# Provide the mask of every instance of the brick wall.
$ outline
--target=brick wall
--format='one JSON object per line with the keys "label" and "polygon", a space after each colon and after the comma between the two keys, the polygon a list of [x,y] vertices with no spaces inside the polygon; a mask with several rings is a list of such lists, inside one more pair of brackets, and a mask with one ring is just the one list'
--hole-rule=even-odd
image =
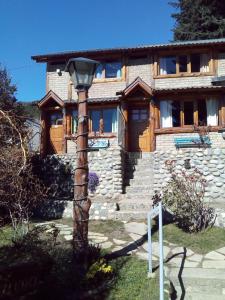
{"label": "brick wall", "polygon": [[213,77],[214,76],[203,76],[201,77],[191,77],[171,78],[165,78],[155,79],[155,88],[160,89],[169,88],[173,88],[192,87],[207,86],[211,86],[211,81]]}
{"label": "brick wall", "polygon": [[131,59],[128,61],[127,76],[128,84],[129,84],[135,80],[137,76],[138,76],[148,84],[151,86],[153,82],[153,76],[152,71],[151,64],[150,60],[146,58],[147,59]]}
{"label": "brick wall", "polygon": [[225,74],[225,53],[219,53],[218,66],[218,76],[224,76]]}
{"label": "brick wall", "polygon": [[[187,137],[196,136],[197,138],[198,134],[196,133],[183,133],[181,134],[161,134],[156,136],[156,151],[160,151],[175,150],[176,148],[174,144],[174,138],[177,137]],[[212,148],[225,148],[225,141],[222,137],[221,133],[216,132],[212,132],[208,134],[212,143]]]}

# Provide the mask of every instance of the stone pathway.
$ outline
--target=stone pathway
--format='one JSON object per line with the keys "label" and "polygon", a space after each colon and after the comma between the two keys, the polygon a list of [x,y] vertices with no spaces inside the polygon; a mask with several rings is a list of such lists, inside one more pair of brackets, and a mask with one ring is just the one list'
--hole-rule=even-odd
{"label": "stone pathway", "polygon": [[[225,299],[225,247],[210,252],[204,255],[194,253],[191,249],[180,247],[164,240],[164,249],[165,271],[166,276],[173,284],[177,292],[177,299],[204,300],[212,299],[216,300]],[[123,240],[109,237],[102,233],[89,231],[89,239],[93,244],[98,244],[104,249],[108,249],[112,252],[118,252],[118,255],[135,255],[140,259],[148,260],[147,227],[146,223],[136,222],[129,222],[124,224],[125,231],[132,241]],[[45,222],[35,225],[38,226],[46,226],[46,232],[51,232],[57,228],[66,241],[72,241],[72,227],[54,222]],[[157,266],[159,259],[159,242],[153,242],[152,245],[153,261],[153,265]],[[185,291],[190,293],[184,297],[186,298],[179,298],[182,293],[182,288],[180,291],[180,279],[178,280],[179,275],[181,271],[181,265],[186,284]],[[206,294],[202,290],[206,291],[207,290],[214,291],[213,297],[208,291]],[[217,289],[216,289],[211,285],[215,282]],[[198,287],[198,282],[201,282],[200,287]],[[211,295],[208,299],[206,295]],[[198,276],[195,278],[195,273]]]}

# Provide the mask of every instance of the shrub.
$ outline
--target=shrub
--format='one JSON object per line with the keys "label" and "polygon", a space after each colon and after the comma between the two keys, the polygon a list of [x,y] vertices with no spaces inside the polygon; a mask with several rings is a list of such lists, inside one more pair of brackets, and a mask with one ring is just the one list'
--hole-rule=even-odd
{"label": "shrub", "polygon": [[90,172],[88,176],[88,189],[92,192],[93,192],[97,189],[96,188],[99,184],[99,179],[98,175],[94,172]]}
{"label": "shrub", "polygon": [[207,183],[202,174],[196,167],[193,171],[181,170],[180,171],[175,169],[175,161],[167,161],[166,165],[171,177],[167,185],[163,188],[161,193],[156,193],[153,198],[154,206],[158,201],[162,201],[165,208],[169,209],[178,225],[180,227],[186,231],[191,232],[196,232],[201,230],[213,224],[214,218],[214,209],[209,207],[205,204],[203,200]]}

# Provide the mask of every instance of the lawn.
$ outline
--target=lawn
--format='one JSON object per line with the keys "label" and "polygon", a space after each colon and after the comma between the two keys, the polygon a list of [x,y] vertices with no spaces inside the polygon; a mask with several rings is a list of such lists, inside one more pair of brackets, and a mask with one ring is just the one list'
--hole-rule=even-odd
{"label": "lawn", "polygon": [[[225,229],[215,227],[209,228],[203,231],[198,233],[194,233],[190,234],[183,231],[173,224],[163,226],[164,240],[165,240],[171,243],[176,244],[179,246],[186,247],[200,254],[205,254],[209,252],[225,246]],[[154,240],[158,239],[156,232],[153,236]]]}

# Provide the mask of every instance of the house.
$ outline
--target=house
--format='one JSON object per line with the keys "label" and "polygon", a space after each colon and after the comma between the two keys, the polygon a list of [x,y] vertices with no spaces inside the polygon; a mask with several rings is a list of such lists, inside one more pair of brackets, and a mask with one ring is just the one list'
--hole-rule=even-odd
{"label": "house", "polygon": [[[211,149],[207,155],[215,155],[211,152],[221,150],[217,156],[223,155],[225,144],[223,129],[225,125],[225,39],[213,39],[209,40],[190,41],[122,48],[103,49],[63,52],[33,56],[32,59],[39,63],[46,63],[46,94],[40,101],[42,131],[41,138],[41,151],[43,155],[55,154],[67,156],[75,153],[75,144],[77,124],[77,94],[65,69],[66,64],[70,58],[85,57],[101,61],[89,92],[88,108],[89,112],[89,132],[90,146],[93,150],[91,164],[96,167],[96,158],[108,161],[108,165],[104,167],[106,171],[101,170],[103,183],[107,186],[109,180],[113,179],[113,188],[105,189],[102,183],[100,195],[122,194],[124,190],[124,162],[123,153],[133,153],[134,158],[137,152],[139,157],[145,157],[152,151],[158,156],[168,152],[175,153],[203,153],[206,147]],[[206,140],[202,142],[196,129],[201,130],[202,126],[207,126],[210,130]],[[107,155],[111,157],[117,161],[117,168]],[[184,152],[175,149],[184,147]],[[111,178],[112,169],[115,176]],[[156,181],[161,184],[160,179]]]}

